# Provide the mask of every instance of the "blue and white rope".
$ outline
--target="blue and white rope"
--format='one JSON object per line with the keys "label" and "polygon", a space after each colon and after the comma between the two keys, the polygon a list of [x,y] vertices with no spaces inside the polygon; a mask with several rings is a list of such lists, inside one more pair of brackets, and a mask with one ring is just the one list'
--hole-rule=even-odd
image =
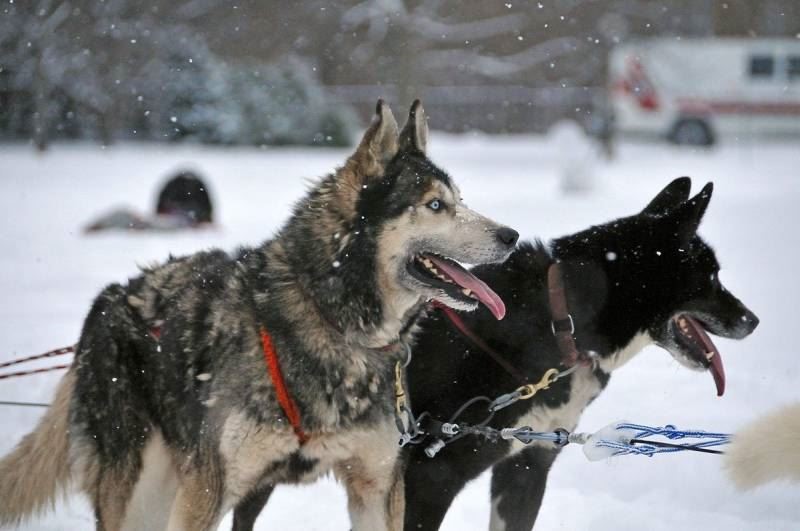
{"label": "blue and white rope", "polygon": [[649,457],[661,453],[670,453],[701,448],[708,448],[728,444],[731,438],[730,434],[710,432],[699,430],[679,430],[673,425],[666,425],[662,427],[652,427],[644,425],[629,423],[620,423],[616,425],[616,430],[632,430],[638,432],[630,439],[642,439],[654,436],[660,436],[672,440],[678,440],[687,438],[696,439],[706,439],[693,443],[680,444],[681,447],[663,447],[652,444],[627,442],[623,441],[602,439],[593,441],[594,446],[612,450],[611,456],[626,455],[644,455]]}
{"label": "blue and white rope", "polygon": [[700,430],[679,430],[673,425],[668,424],[662,427],[650,427],[645,425],[630,423],[620,423],[616,425],[618,429],[632,429],[638,432],[635,438],[644,438],[657,435],[665,437],[674,440],[685,438],[701,438],[718,439],[726,442],[730,442],[731,434],[708,432]]}
{"label": "blue and white rope", "polygon": [[728,441],[718,440],[701,442],[694,444],[686,444],[684,448],[668,447],[662,447],[646,444],[639,443],[639,444],[622,443],[614,441],[602,440],[593,443],[598,447],[608,448],[614,450],[612,456],[627,455],[644,455],[650,457],[656,454],[665,453],[670,453],[688,450],[695,448],[705,448],[727,444]]}

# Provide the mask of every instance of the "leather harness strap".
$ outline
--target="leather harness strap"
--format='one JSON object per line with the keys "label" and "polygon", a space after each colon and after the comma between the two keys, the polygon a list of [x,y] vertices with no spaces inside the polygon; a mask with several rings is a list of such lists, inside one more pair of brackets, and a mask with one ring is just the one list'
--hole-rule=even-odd
{"label": "leather harness strap", "polygon": [[568,310],[566,295],[561,267],[559,262],[554,262],[548,269],[548,292],[551,315],[551,328],[563,357],[563,363],[569,367],[580,362],[589,362],[588,358],[578,350],[574,337],[575,327],[573,319]]}
{"label": "leather harness strap", "polygon": [[261,326],[260,334],[265,360],[279,403],[283,411],[290,423],[301,446],[309,440],[309,436],[302,429],[299,409],[289,393],[280,367],[278,358],[271,337],[265,329]]}
{"label": "leather harness strap", "polygon": [[529,379],[520,372],[501,354],[491,347],[476,334],[472,331],[456,312],[451,308],[435,300],[433,302],[434,307],[440,309],[459,332],[470,340],[477,346],[492,357],[505,371],[519,382],[523,384],[527,383]]}
{"label": "leather harness strap", "polygon": [[[551,315],[551,329],[556,340],[558,348],[562,355],[562,365],[569,367],[579,364],[588,366],[593,364],[592,358],[578,350],[574,337],[575,328],[573,319],[568,309],[566,294],[560,263],[555,261],[548,269],[548,298]],[[492,357],[507,373],[522,383],[526,383],[530,380],[519,371],[501,354],[490,346],[471,330],[455,311],[442,303],[434,300],[433,307],[440,309],[459,332]]]}

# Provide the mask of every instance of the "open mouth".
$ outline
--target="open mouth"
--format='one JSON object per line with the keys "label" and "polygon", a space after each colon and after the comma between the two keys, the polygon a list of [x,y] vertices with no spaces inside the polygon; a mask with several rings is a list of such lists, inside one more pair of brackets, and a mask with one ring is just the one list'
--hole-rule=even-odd
{"label": "open mouth", "polygon": [[[443,291],[449,297],[455,300],[470,304],[482,303],[489,309],[496,319],[503,319],[506,310],[503,301],[489,286],[452,259],[430,253],[422,253],[414,256],[407,266],[408,271],[413,277],[427,285]],[[446,305],[448,301],[440,301]]]}
{"label": "open mouth", "polygon": [[672,318],[671,329],[681,353],[690,361],[710,371],[716,384],[717,396],[723,396],[725,389],[725,375],[723,363],[719,352],[706,331],[706,326],[699,320],[687,314],[683,313]]}

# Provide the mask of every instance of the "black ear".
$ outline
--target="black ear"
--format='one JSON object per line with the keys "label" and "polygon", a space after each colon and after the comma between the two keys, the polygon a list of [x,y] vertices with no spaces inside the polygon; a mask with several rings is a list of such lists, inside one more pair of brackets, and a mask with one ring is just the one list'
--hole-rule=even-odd
{"label": "black ear", "polygon": [[409,114],[408,120],[400,133],[399,142],[400,151],[415,150],[425,154],[427,146],[428,130],[427,119],[421,101],[418,99],[412,103]]}
{"label": "black ear", "polygon": [[665,187],[662,191],[658,193],[642,211],[643,214],[654,215],[661,215],[683,203],[689,198],[691,187],[691,178],[683,176],[674,180]]}
{"label": "black ear", "polygon": [[713,183],[708,182],[698,194],[685,202],[678,207],[669,212],[667,217],[674,222],[675,234],[678,238],[681,244],[688,243],[696,233],[700,223],[705,213],[711,198],[713,190]]}

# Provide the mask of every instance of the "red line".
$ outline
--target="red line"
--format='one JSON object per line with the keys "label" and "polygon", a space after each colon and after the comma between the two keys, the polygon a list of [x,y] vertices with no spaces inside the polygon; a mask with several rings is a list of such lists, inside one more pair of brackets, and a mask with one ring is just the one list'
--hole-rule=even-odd
{"label": "red line", "polygon": [[75,351],[75,346],[62,347],[64,348],[55,349],[45,353],[17,359],[6,362],[0,363],[0,368],[2,368],[30,361],[67,354]]}
{"label": "red line", "polygon": [[8,373],[0,375],[0,379],[5,379],[14,377],[18,377],[40,373],[70,368],[71,364],[64,364],[55,366],[37,369],[26,371],[22,371],[18,372]]}
{"label": "red line", "polygon": [[301,445],[303,445],[310,437],[302,430],[300,414],[296,404],[291,397],[288,390],[280,368],[276,352],[270,336],[263,327],[260,332],[265,359],[269,374],[273,382],[278,400],[280,405],[288,419]]}
{"label": "red line", "polygon": [[759,102],[704,100],[693,99],[679,99],[677,103],[682,112],[686,112],[710,114],[800,114],[800,103],[788,102]]}

